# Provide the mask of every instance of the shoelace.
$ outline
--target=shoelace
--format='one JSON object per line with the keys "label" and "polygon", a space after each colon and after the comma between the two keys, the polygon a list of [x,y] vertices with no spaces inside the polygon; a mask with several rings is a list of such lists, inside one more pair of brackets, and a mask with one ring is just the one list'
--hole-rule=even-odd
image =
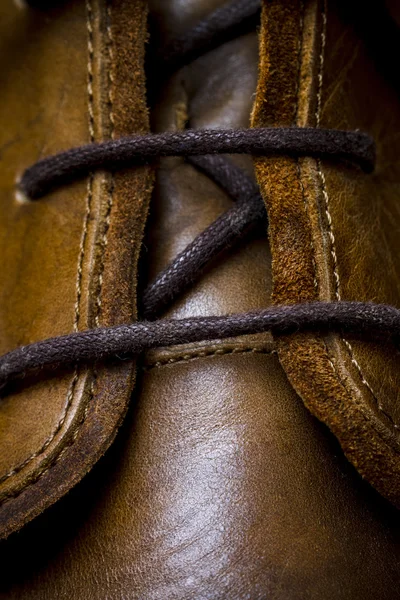
{"label": "shoelace", "polygon": [[[88,363],[113,357],[127,358],[149,348],[270,331],[279,335],[305,331],[336,331],[400,342],[400,310],[391,306],[357,302],[316,302],[272,307],[262,310],[220,317],[200,317],[184,319],[153,319],[196,279],[211,259],[234,244],[257,223],[266,218],[266,211],[257,187],[249,177],[226,158],[210,155],[246,153],[268,156],[287,155],[346,161],[359,166],[367,173],[374,169],[375,149],[372,137],[360,132],[293,127],[239,130],[189,130],[182,132],[126,137],[108,142],[91,144],[43,159],[25,171],[20,182],[20,188],[32,200],[37,199],[55,187],[86,175],[98,169],[111,170],[148,162],[162,156],[183,156],[209,176],[229,194],[236,203],[190,243],[144,292],[142,299],[142,314],[148,320],[122,326],[98,328],[48,339],[18,348],[0,357],[0,387],[34,369]],[[170,45],[167,62],[170,68],[181,66],[230,37],[243,22],[250,23],[259,12],[259,0],[237,0],[214,12],[185,36]]]}

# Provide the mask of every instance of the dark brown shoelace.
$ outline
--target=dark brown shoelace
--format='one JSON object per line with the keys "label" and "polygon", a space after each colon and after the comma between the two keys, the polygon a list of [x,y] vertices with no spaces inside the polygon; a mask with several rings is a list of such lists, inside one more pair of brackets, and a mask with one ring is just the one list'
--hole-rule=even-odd
{"label": "dark brown shoelace", "polygon": [[[98,328],[57,337],[18,348],[0,358],[0,387],[34,369],[85,363],[113,358],[126,358],[150,348],[261,332],[269,330],[276,334],[290,334],[301,331],[338,331],[399,342],[400,336],[400,310],[390,306],[355,302],[317,302],[273,307],[263,310],[221,317],[199,317],[180,320],[162,319],[151,321],[180,294],[199,277],[203,269],[216,255],[232,246],[258,223],[267,218],[265,208],[256,185],[244,172],[220,154],[246,153],[265,156],[308,156],[351,163],[369,173],[374,169],[375,147],[371,137],[361,132],[292,127],[283,128],[235,130],[189,130],[182,132],[127,137],[112,141],[75,148],[40,161],[25,171],[19,185],[33,201],[57,186],[87,175],[98,169],[115,171],[120,168],[150,162],[162,156],[184,156],[221,186],[235,200],[235,204],[190,243],[142,294],[141,313],[147,320],[115,327]],[[170,44],[168,64],[175,66],[183,64],[224,40],[224,16],[229,15],[229,36],[243,21],[247,22],[259,11],[259,2],[237,0],[215,12],[185,37]]]}
{"label": "dark brown shoelace", "polygon": [[368,173],[373,170],[375,161],[375,148],[373,139],[369,135],[360,132],[313,128],[288,127],[278,128],[188,130],[184,131],[121,137],[123,138],[100,143],[91,143],[41,160],[25,171],[20,182],[20,188],[32,200],[39,198],[57,186],[77,179],[99,169],[116,170],[167,156],[189,156],[221,154],[239,154],[248,153],[254,155],[271,156],[284,155],[300,157],[307,156],[323,159],[330,158],[349,161],[357,164]]}

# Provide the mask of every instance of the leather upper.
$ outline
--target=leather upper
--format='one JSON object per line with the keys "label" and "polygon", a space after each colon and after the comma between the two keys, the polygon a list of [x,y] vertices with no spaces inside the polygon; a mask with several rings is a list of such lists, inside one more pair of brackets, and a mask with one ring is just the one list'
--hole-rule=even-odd
{"label": "leather upper", "polygon": [[[278,1],[266,3],[261,48],[261,74],[253,116],[253,125],[292,125],[364,130],[374,136],[377,146],[377,166],[372,176],[348,166],[306,159],[297,161],[287,158],[258,161],[257,171],[270,216],[270,237],[273,259],[274,301],[280,303],[313,300],[348,300],[369,301],[399,305],[399,239],[396,226],[400,168],[397,136],[392,137],[400,117],[397,79],[387,71],[387,49],[395,44],[391,37],[379,50],[376,46],[377,30],[393,37],[397,30],[380,6],[361,11],[361,4],[283,3]],[[399,507],[400,503],[399,422],[398,391],[399,387],[398,352],[391,343],[371,343],[332,334],[325,339],[304,335],[281,341],[280,357],[292,383],[307,405],[337,436],[348,457],[362,474],[383,494]]]}
{"label": "leather upper", "polygon": [[[2,7],[0,26],[2,43],[7,50],[1,53],[3,83],[1,108],[0,251],[2,282],[0,293],[0,351],[4,353],[20,345],[97,325],[113,325],[134,319],[136,303],[136,267],[150,190],[149,172],[143,168],[113,176],[99,173],[85,181],[66,186],[35,203],[20,197],[15,182],[24,169],[40,158],[76,145],[146,130],[148,125],[144,94],[143,63],[146,8],[142,1],[122,8],[115,2],[115,15],[101,3],[70,2],[54,9],[36,9],[7,2]],[[134,368],[131,361],[107,366],[26,378],[8,391],[0,406],[0,529],[2,537],[16,529],[62,495],[84,475],[109,445],[126,410],[133,383]],[[128,208],[126,199],[133,189],[135,202]]]}
{"label": "leather upper", "polygon": [[[394,599],[399,583],[399,512],[366,483],[347,460],[331,431],[307,410],[305,403],[318,413],[316,399],[334,397],[330,383],[320,392],[320,376],[329,372],[317,351],[326,344],[331,355],[343,342],[302,337],[274,341],[269,334],[153,350],[139,359],[136,383],[122,386],[133,390],[130,409],[111,448],[86,477],[50,509],[2,543],[0,592],[4,598],[45,599],[59,598],[96,599],[218,598],[347,600]],[[257,87],[257,99],[252,118],[254,123],[304,124],[317,109],[323,16],[318,2],[281,2],[265,1],[261,29],[224,44],[171,76],[163,86],[150,113],[152,131],[178,130],[187,127],[248,127]],[[274,301],[294,301],[317,297],[330,300],[334,284],[324,199],[315,161],[278,160],[256,163],[256,170],[269,211],[269,238],[260,230],[238,247],[215,260],[192,289],[168,309],[167,316],[224,314],[264,307]],[[139,290],[189,242],[232,203],[217,185],[182,159],[170,158],[159,161],[141,260]],[[181,33],[222,2],[207,0],[153,0],[148,4],[155,29],[150,44]],[[330,2],[326,11],[325,58],[340,61],[343,52],[358,54],[359,37],[351,37]],[[337,168],[337,187],[345,176],[364,186],[365,175],[339,165],[323,165],[327,189],[339,211],[339,193],[330,180]],[[113,288],[117,297],[129,282],[134,295],[137,246],[121,240],[134,267],[125,266],[125,280],[115,279]],[[147,194],[138,184],[124,188],[124,215],[135,214]],[[329,99],[336,88],[324,71],[320,125],[335,126],[329,112]],[[335,407],[327,401],[329,411],[321,415],[340,438],[344,421],[335,430]],[[112,20],[114,36],[136,23],[130,14],[118,27]],[[112,2],[111,19],[124,14],[127,3]],[[111,384],[104,388],[122,406],[120,389]],[[235,157],[239,164],[252,174],[250,157]],[[128,75],[134,51],[115,62],[126,65]],[[348,215],[358,219],[360,204],[350,205]],[[346,282],[341,253],[337,253],[337,267]],[[94,393],[93,412],[98,412],[101,397]],[[104,15],[102,4],[93,5],[94,15]],[[345,401],[358,406],[359,391]],[[356,343],[357,360],[368,360]],[[331,52],[336,40],[342,40],[339,53]],[[81,10],[79,2],[62,10]],[[67,28],[69,11],[60,22]],[[104,22],[94,18],[104,35]],[[128,4],[135,10],[142,4],[136,1]],[[131,94],[138,81],[128,83]],[[352,194],[361,193],[353,181]],[[342,353],[333,355],[338,366]],[[86,16],[77,12],[77,23]],[[135,113],[132,105],[125,118]],[[347,93],[340,97],[345,107]],[[137,39],[134,31],[126,39]]]}

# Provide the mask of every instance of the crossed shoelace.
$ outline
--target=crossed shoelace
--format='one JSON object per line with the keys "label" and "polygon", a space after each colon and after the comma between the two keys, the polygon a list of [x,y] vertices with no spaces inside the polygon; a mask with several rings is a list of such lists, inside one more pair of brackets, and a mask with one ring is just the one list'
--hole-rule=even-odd
{"label": "crossed shoelace", "polygon": [[[114,327],[101,327],[52,338],[15,349],[0,358],[0,387],[32,370],[63,365],[88,364],[113,357],[126,358],[149,348],[270,331],[277,335],[306,331],[336,331],[400,342],[400,310],[392,306],[358,302],[315,302],[271,307],[262,310],[220,317],[199,317],[184,319],[154,319],[198,278],[208,263],[220,253],[236,244],[260,222],[267,219],[265,207],[256,184],[240,169],[220,154],[246,153],[264,156],[307,156],[334,161],[346,161],[370,174],[375,164],[375,146],[372,138],[363,132],[289,127],[228,130],[199,130],[125,137],[101,143],[93,143],[43,159],[26,170],[19,183],[21,190],[32,200],[37,200],[55,187],[88,175],[99,169],[112,171],[153,161],[162,156],[182,156],[215,181],[235,202],[232,207],[196,237],[146,289],[141,297],[141,313],[146,320]],[[231,37],[241,25],[252,23],[259,13],[259,0],[236,0],[213,13],[182,38],[173,42],[164,56],[168,68],[175,69]]]}

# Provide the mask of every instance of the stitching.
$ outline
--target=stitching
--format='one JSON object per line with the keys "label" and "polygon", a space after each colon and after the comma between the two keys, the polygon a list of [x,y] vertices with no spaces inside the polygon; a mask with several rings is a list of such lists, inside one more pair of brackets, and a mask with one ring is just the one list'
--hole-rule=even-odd
{"label": "stitching", "polygon": [[334,236],[331,216],[329,206],[329,199],[326,187],[326,181],[325,176],[322,170],[320,160],[317,160],[317,171],[320,178],[325,207],[325,213],[327,220],[327,231],[330,241],[330,249],[333,262],[333,272],[335,283],[335,296],[338,301],[342,300],[341,299],[340,288],[340,280],[338,270],[338,263],[336,251],[336,241]]}
{"label": "stitching", "polygon": [[365,378],[362,372],[361,367],[358,362],[354,355],[352,346],[346,339],[342,338],[342,340],[347,347],[350,353],[351,361],[358,371],[362,382],[366,388],[370,391],[376,403],[378,410],[384,414],[391,423],[396,430],[400,429],[400,426],[396,422],[392,416],[386,410],[381,403],[369,382]]}
{"label": "stitching", "polygon": [[60,419],[54,431],[46,440],[40,448],[17,466],[13,467],[4,475],[0,479],[0,483],[2,483],[11,477],[19,473],[25,467],[36,458],[43,454],[59,432],[64,424],[68,414],[70,406],[71,406],[76,385],[78,378],[78,374],[75,370],[74,375],[67,394],[65,406]]}
{"label": "stitching", "polygon": [[[327,358],[330,365],[339,383],[342,387],[348,396],[351,397],[347,388],[345,381],[342,379],[337,370],[333,360],[329,356],[328,352],[328,348],[325,342],[324,343],[325,349],[327,354]],[[371,423],[370,417],[362,410],[360,410],[360,414],[367,423]],[[381,432],[375,428],[375,433],[379,436],[384,443],[387,444],[387,440],[383,437]],[[397,454],[400,455],[399,448],[391,446],[392,450]]]}
{"label": "stitching", "polygon": [[[108,244],[108,233],[110,225],[112,206],[113,208],[113,196],[115,185],[114,176],[111,174],[110,184],[108,192],[108,199],[106,211],[104,229],[101,241],[101,251],[102,259],[98,279],[98,290],[96,300],[96,306],[95,325],[99,328],[102,306],[102,297],[103,279],[105,256],[106,248]],[[107,41],[109,60],[108,71],[108,98],[109,116],[111,128],[111,139],[114,139],[115,129],[115,125],[113,109],[113,92],[112,90],[114,79],[111,67],[113,63],[113,38],[111,24],[111,4],[107,5]]]}
{"label": "stitching", "polygon": [[270,350],[254,347],[250,347],[246,348],[239,348],[227,349],[225,348],[213,350],[205,350],[168,359],[163,359],[154,363],[144,366],[143,369],[146,372],[150,371],[154,369],[173,364],[177,364],[189,362],[193,360],[204,358],[237,354],[262,354],[269,355],[276,354],[277,350]]}
{"label": "stitching", "polygon": [[86,21],[88,37],[87,47],[88,49],[87,76],[88,105],[89,119],[89,127],[90,141],[94,143],[94,122],[93,99],[93,61],[94,57],[93,38],[93,14],[91,0],[86,0],[86,12],[87,16]]}
{"label": "stitching", "polygon": [[[87,190],[86,208],[80,245],[79,252],[76,287],[76,296],[73,328],[75,332],[79,330],[80,310],[82,291],[82,286],[83,264],[85,256],[86,243],[91,212],[91,208],[93,195],[93,175],[91,174],[88,181]],[[43,454],[55,438],[62,428],[65,423],[71,407],[77,382],[79,377],[76,367],[67,393],[65,405],[56,427],[53,432],[45,441],[41,447],[17,466],[12,467],[7,473],[0,478],[0,484],[17,474],[35,459]],[[93,58],[94,54],[93,43],[93,14],[90,0],[86,0],[86,9],[87,17],[86,21],[88,36],[87,89],[88,95],[89,129],[90,141],[94,142],[94,123],[93,100]]]}
{"label": "stitching", "polygon": [[[82,417],[75,430],[70,440],[61,451],[43,470],[38,472],[34,480],[30,482],[15,493],[7,493],[0,504],[18,496],[30,485],[36,482],[41,478],[54,466],[55,466],[65,453],[75,442],[87,417],[90,404],[93,397],[95,383],[97,379],[97,374],[94,370],[88,398]],[[92,70],[93,60],[93,14],[91,0],[86,0],[88,41],[88,93],[89,115],[89,135],[94,138],[93,89],[92,90],[93,74]],[[95,318],[96,326],[98,326],[101,309],[101,294],[103,280],[102,276],[104,268],[104,255],[107,244],[107,235],[109,228],[113,197],[114,184],[113,179],[109,189],[108,203],[105,221],[105,226],[102,238],[102,262],[100,268],[98,292],[96,301],[97,313]],[[90,176],[88,184],[88,198],[89,214],[86,212],[84,232],[81,244],[81,253],[78,270],[77,295],[77,301],[75,307],[75,316],[74,329],[77,330],[80,314],[81,281],[82,277],[82,266],[85,243],[90,214],[90,206],[93,195],[92,190],[93,176]],[[78,378],[78,373],[75,369],[74,377],[67,398],[67,410],[61,419],[53,436],[46,442],[41,451],[36,453],[19,468],[20,470],[47,448],[65,421],[71,403]],[[111,26],[111,9],[110,4],[107,9],[107,14],[109,21],[107,28],[109,57],[111,66],[113,56],[112,48],[113,40]],[[109,100],[109,116],[111,124],[111,135],[113,138],[114,132],[113,98],[110,88],[108,96]],[[108,75],[109,89],[113,81],[113,76],[109,65]],[[14,468],[12,475],[16,472]]]}
{"label": "stitching", "polygon": [[66,452],[75,442],[80,430],[86,419],[90,404],[90,400],[93,396],[95,383],[96,383],[96,373],[94,375],[89,392],[89,400],[87,403],[77,427],[71,438],[59,454],[55,456],[51,462],[41,471],[38,472],[35,480],[30,482],[27,486],[24,486],[16,492],[11,492],[5,495],[0,503],[1,506],[21,495],[28,486],[34,484],[45,475],[50,469],[56,465],[61,458]]}
{"label": "stitching", "polygon": [[[320,178],[325,206],[325,212],[327,220],[327,230],[330,241],[331,254],[333,261],[333,271],[335,282],[335,296],[338,301],[341,301],[340,284],[340,279],[338,269],[338,263],[336,251],[336,245],[329,205],[329,199],[327,191],[325,175],[322,170],[321,161],[317,159],[317,171]],[[317,104],[315,117],[317,126],[320,124],[320,119],[322,100],[323,70],[326,40],[327,12],[327,0],[324,0],[322,18],[321,48],[319,57],[320,61],[320,65],[318,77],[318,81]],[[382,412],[391,423],[396,430],[400,428],[396,423],[392,416],[385,410],[373,389],[362,373],[361,367],[354,355],[353,346],[342,336],[342,341],[348,349],[352,364],[357,368],[362,383],[370,392],[374,400],[379,411]],[[336,371],[333,361],[329,360],[335,371]]]}

